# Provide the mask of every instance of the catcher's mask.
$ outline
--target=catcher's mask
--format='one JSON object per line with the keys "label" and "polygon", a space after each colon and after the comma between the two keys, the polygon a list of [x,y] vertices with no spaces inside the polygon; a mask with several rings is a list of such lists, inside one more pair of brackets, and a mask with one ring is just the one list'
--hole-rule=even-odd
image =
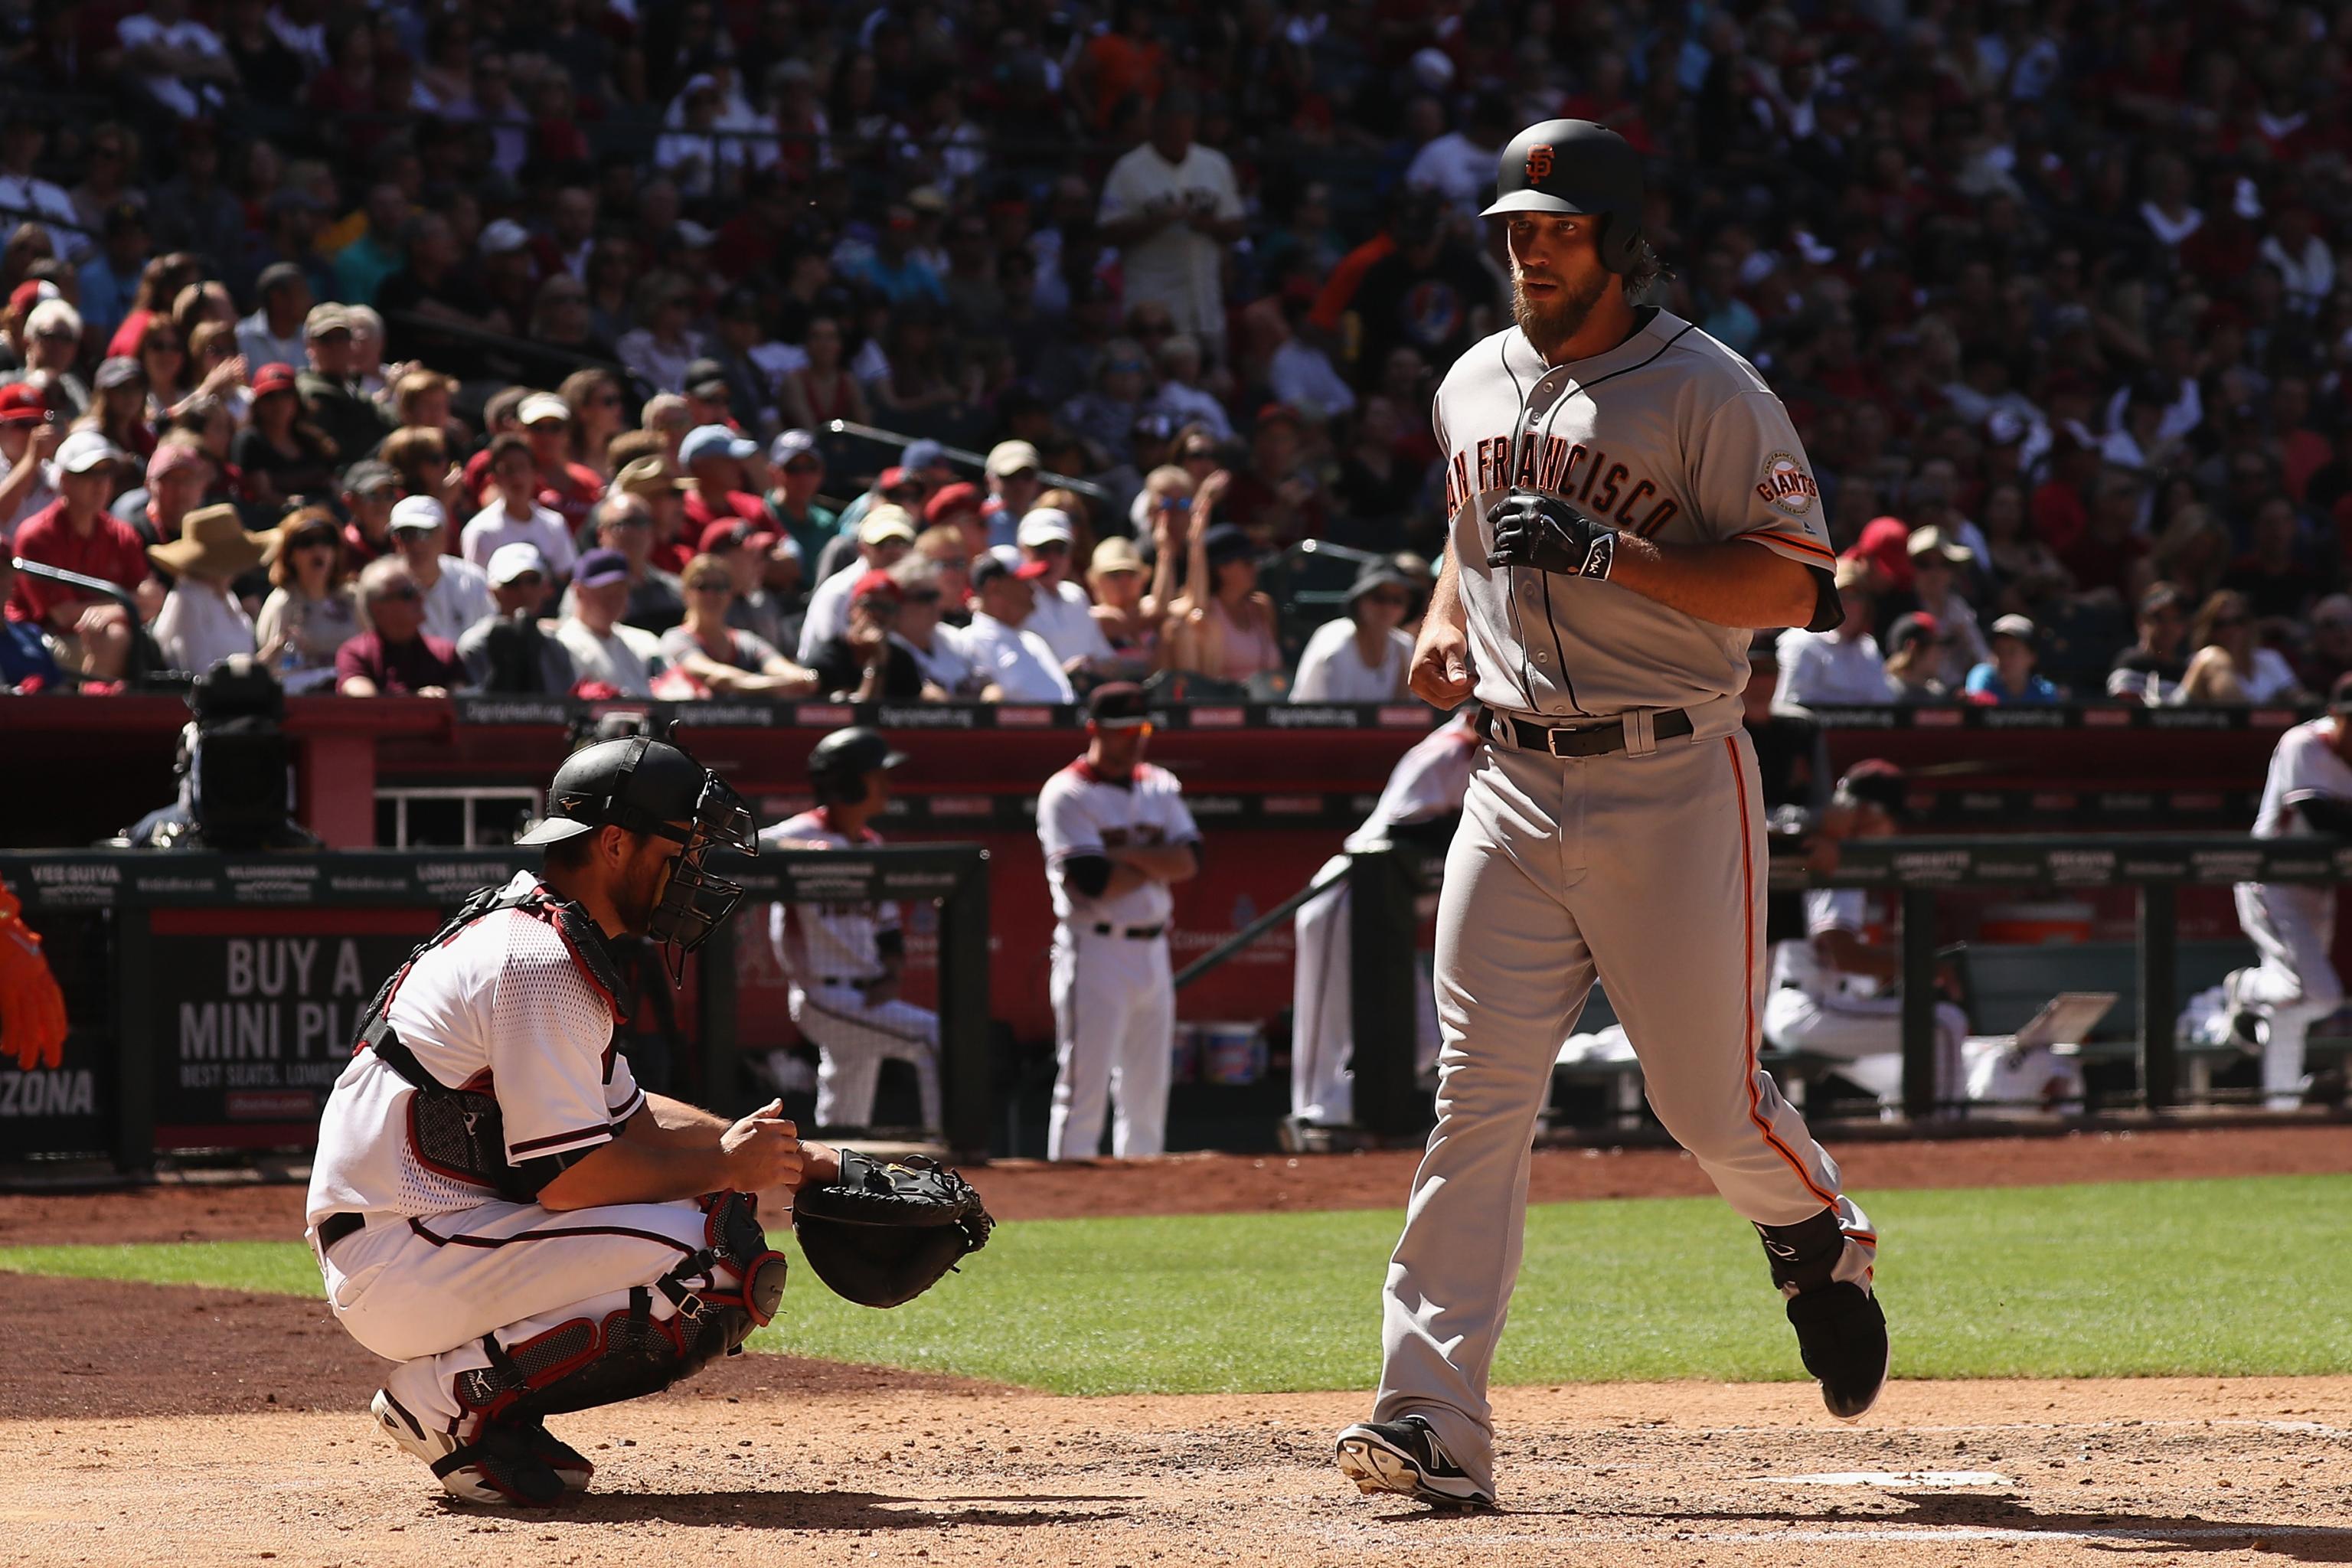
{"label": "catcher's mask", "polygon": [[712,875],[706,862],[714,849],[757,855],[755,823],[747,805],[731,786],[674,743],[639,736],[588,745],[563,763],[550,787],[547,817],[516,841],[522,846],[561,842],[608,825],[680,844],[662,896],[649,918],[646,936],[651,942],[670,945],[680,954],[693,951],[730,914],[744,894],[740,884]]}

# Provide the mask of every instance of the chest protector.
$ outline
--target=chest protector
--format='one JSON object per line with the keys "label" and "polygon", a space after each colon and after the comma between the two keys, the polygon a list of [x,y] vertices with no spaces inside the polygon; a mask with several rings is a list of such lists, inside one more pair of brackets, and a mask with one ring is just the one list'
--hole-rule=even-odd
{"label": "chest protector", "polygon": [[459,1086],[442,1085],[399,1038],[389,1021],[388,1011],[401,984],[421,958],[454,940],[466,928],[494,914],[515,910],[554,928],[576,967],[618,1020],[621,981],[594,923],[576,903],[560,901],[541,886],[524,889],[482,889],[472,895],[447,924],[411,953],[361,1015],[354,1051],[369,1049],[416,1090],[406,1104],[410,1143],[420,1163],[436,1173],[493,1191],[511,1202],[529,1202],[579,1154],[543,1157],[515,1165],[507,1160],[502,1114],[487,1071]]}

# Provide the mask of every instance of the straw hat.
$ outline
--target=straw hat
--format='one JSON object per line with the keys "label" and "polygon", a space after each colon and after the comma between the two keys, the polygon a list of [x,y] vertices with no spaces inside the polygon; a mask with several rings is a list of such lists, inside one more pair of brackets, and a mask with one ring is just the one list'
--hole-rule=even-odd
{"label": "straw hat", "polygon": [[151,561],[173,575],[222,580],[232,579],[261,563],[271,554],[277,535],[248,532],[242,527],[236,508],[226,503],[192,510],[184,519],[180,539],[147,547]]}

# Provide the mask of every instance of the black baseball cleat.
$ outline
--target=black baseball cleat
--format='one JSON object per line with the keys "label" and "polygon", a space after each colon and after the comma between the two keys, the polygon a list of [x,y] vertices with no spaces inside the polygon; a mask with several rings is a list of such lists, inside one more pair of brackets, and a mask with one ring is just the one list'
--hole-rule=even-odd
{"label": "black baseball cleat", "polygon": [[587,1489],[594,1472],[594,1465],[578,1451],[551,1434],[541,1420],[536,1419],[520,1426],[518,1430],[527,1450],[557,1476],[568,1492],[580,1492]]}
{"label": "black baseball cleat", "polygon": [[1432,1505],[1467,1509],[1494,1507],[1493,1496],[1476,1486],[1449,1457],[1425,1418],[1412,1414],[1394,1421],[1360,1423],[1346,1427],[1336,1439],[1335,1459],[1339,1467],[1366,1494],[1387,1492],[1407,1495]]}
{"label": "black baseball cleat", "polygon": [[1889,1374],[1891,1352],[1884,1313],[1874,1296],[1855,1283],[1842,1281],[1789,1297],[1786,1313],[1797,1334],[1803,1365],[1819,1382],[1826,1408],[1832,1415],[1847,1422],[1859,1418],[1874,1405]]}

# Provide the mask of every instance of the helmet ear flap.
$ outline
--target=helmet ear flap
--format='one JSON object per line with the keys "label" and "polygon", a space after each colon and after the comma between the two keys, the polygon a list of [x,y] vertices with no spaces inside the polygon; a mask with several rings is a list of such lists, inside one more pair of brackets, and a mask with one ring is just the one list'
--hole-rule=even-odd
{"label": "helmet ear flap", "polygon": [[1597,250],[1599,258],[1607,269],[1621,276],[1630,275],[1633,269],[1641,237],[1638,222],[1620,214],[1612,212],[1602,215]]}

